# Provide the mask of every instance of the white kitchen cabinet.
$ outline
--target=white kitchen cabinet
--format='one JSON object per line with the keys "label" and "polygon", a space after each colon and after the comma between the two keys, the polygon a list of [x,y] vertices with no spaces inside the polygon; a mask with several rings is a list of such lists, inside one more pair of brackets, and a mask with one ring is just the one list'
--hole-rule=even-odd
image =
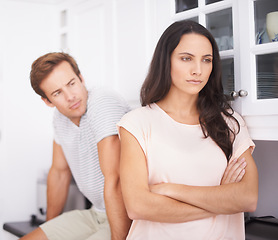
{"label": "white kitchen cabinet", "polygon": [[112,9],[110,5],[111,1],[97,0],[93,1],[76,1],[74,3],[61,6],[60,11],[60,28],[61,50],[68,52],[77,60],[82,74],[88,87],[93,86],[105,86],[111,84],[111,75],[114,70],[112,65],[114,48],[113,43],[109,29],[112,29],[107,22],[111,23]]}
{"label": "white kitchen cabinet", "polygon": [[60,31],[61,45],[61,49],[68,52],[75,57],[79,65],[81,72],[84,77],[88,87],[95,86],[107,86],[121,93],[126,100],[134,107],[139,106],[139,99],[140,89],[146,75],[157,38],[168,25],[171,20],[171,13],[168,0],[150,0],[146,1],[130,0],[92,0],[88,1],[72,1],[70,4],[65,2],[59,6],[61,17]]}
{"label": "white kitchen cabinet", "polygon": [[[239,19],[249,19],[249,21],[245,21],[242,25],[240,24],[241,35],[240,40],[241,45],[240,54],[241,76],[240,81],[241,85],[240,88],[245,89],[251,94],[247,97],[242,102],[242,114],[244,115],[254,139],[269,140],[278,140],[278,73],[277,69],[278,51],[278,42],[270,42],[266,32],[266,14],[273,11],[278,11],[278,2],[275,0],[264,0],[250,1],[243,1],[239,9]],[[263,32],[263,38],[258,37]],[[246,38],[242,37],[245,32]],[[278,23],[278,18],[276,22]]]}
{"label": "white kitchen cabinet", "polygon": [[214,36],[218,44],[222,61],[223,75],[223,83],[226,94],[233,94],[235,97],[232,105],[245,119],[248,126],[251,137],[257,140],[278,140],[278,42],[270,42],[266,30],[266,14],[274,11],[278,11],[278,0],[198,0],[200,1],[168,0],[172,2],[173,8],[172,19],[175,21],[185,19],[191,19],[197,21],[209,29]]}
{"label": "white kitchen cabinet", "polygon": [[61,20],[66,13],[68,21],[61,21],[61,45],[76,58],[88,85],[109,86],[119,92],[132,104],[138,107],[140,88],[146,75],[156,43],[162,33],[172,22],[184,19],[192,19],[207,27],[213,34],[219,46],[223,70],[223,83],[226,94],[234,94],[235,98],[232,105],[246,120],[252,138],[256,140],[278,140],[278,84],[277,75],[274,65],[278,55],[278,42],[269,42],[265,30],[265,21],[267,12],[278,11],[278,0],[198,0],[194,1],[178,0],[146,0],[142,1],[132,0],[101,0],[77,1],[61,4]]}
{"label": "white kitchen cabinet", "polygon": [[68,37],[68,41],[66,49],[69,53],[75,57],[79,65],[81,72],[84,77],[88,87],[95,86],[107,86],[120,91],[128,101],[135,100],[135,96],[139,95],[138,91],[145,73],[147,46],[146,37],[147,39],[146,20],[146,4],[144,1],[128,0],[94,0],[92,1],[76,1],[76,3],[71,5],[67,5],[65,9],[61,8],[61,15],[66,11],[68,16],[68,26],[61,27],[61,38],[65,46],[64,36]]}

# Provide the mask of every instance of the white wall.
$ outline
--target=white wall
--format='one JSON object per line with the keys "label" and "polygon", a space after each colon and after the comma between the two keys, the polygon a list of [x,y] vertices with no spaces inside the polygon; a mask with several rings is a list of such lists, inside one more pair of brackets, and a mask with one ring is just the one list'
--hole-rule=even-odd
{"label": "white wall", "polygon": [[48,108],[33,91],[29,82],[29,74],[31,65],[34,60],[41,55],[49,51],[57,50],[58,43],[56,30],[57,15],[54,6],[42,4],[30,3],[26,3],[18,1],[6,1],[2,0],[0,3],[0,26],[1,34],[0,63],[1,67],[0,74],[0,98],[1,102],[0,107],[0,129],[1,133],[0,146],[0,222],[1,228],[0,235],[0,239],[5,240],[4,236],[8,239],[2,228],[3,222],[29,220],[31,214],[36,213],[36,182],[39,176],[44,169],[48,169],[51,163],[52,131],[51,123],[52,119],[52,109]]}

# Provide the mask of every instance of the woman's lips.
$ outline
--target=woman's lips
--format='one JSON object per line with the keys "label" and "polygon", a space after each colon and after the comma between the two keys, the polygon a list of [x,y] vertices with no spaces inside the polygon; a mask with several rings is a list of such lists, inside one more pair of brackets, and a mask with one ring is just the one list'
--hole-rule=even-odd
{"label": "woman's lips", "polygon": [[189,83],[194,84],[198,85],[196,84],[200,84],[203,82],[200,80],[185,80]]}

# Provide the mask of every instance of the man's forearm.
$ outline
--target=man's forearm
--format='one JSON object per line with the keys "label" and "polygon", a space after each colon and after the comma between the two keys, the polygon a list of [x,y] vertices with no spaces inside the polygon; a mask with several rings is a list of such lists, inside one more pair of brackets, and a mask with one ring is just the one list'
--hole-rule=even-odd
{"label": "man's forearm", "polygon": [[71,178],[70,176],[58,177],[57,173],[55,173],[55,171],[50,170],[47,182],[47,213],[46,220],[49,220],[59,215],[63,210],[65,203],[67,199],[68,191],[70,183]]}
{"label": "man's forearm", "polygon": [[105,182],[104,191],[104,195],[106,208],[106,212],[108,217],[109,222],[111,231],[111,239],[114,240],[122,240],[126,239],[131,223],[131,221],[128,217],[127,214],[122,197],[121,189],[120,186],[119,181],[110,183],[107,181]]}

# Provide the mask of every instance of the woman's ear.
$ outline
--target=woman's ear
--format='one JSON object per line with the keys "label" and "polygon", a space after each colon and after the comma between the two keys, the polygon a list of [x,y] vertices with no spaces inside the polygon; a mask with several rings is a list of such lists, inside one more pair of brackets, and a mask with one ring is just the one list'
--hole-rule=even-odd
{"label": "woman's ear", "polygon": [[47,106],[52,107],[56,107],[46,98],[41,97],[41,98]]}

